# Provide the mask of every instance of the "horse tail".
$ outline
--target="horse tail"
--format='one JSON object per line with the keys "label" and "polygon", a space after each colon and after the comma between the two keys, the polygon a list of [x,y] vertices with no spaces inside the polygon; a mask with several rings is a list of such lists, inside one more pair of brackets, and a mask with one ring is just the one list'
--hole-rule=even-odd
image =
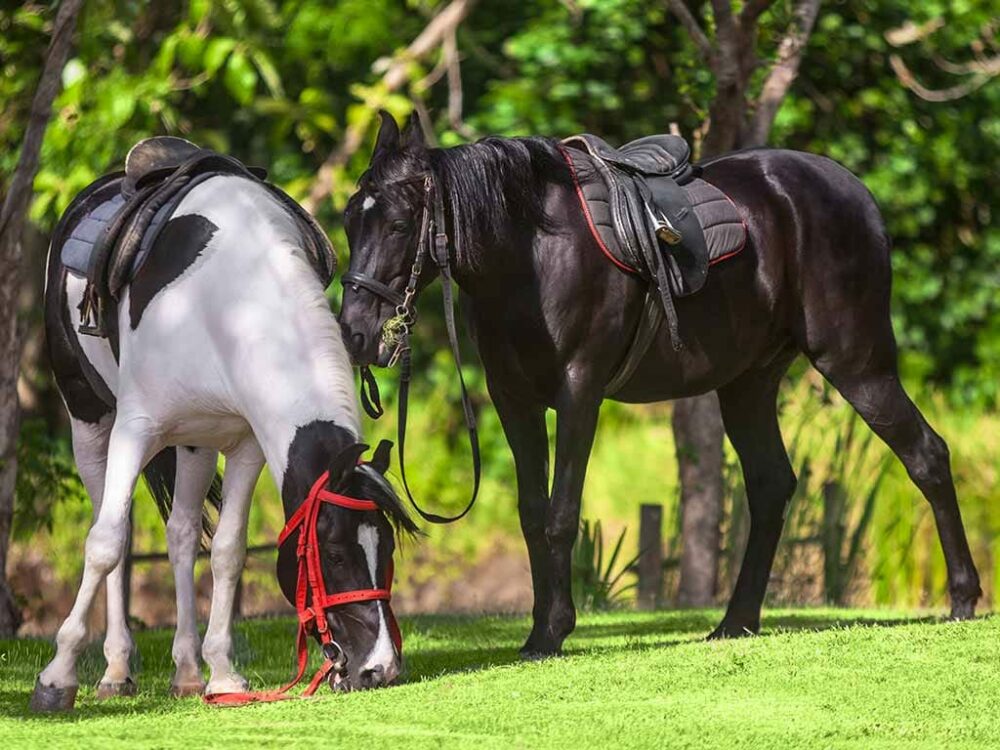
{"label": "horse tail", "polygon": [[[177,463],[176,454],[177,448],[171,447],[162,450],[153,457],[143,471],[143,477],[164,522],[168,521],[172,507]],[[214,533],[215,521],[222,504],[222,476],[217,470],[207,495],[208,505],[202,509],[202,527],[203,533],[202,546],[206,548]],[[210,512],[209,505],[214,512]]]}

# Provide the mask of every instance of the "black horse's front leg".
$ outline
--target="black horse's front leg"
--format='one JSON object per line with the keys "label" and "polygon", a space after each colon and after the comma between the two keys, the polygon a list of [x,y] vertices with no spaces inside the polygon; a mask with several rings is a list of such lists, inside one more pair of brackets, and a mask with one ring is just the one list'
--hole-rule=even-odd
{"label": "black horse's front leg", "polygon": [[528,402],[510,394],[490,381],[489,390],[514,457],[517,480],[518,506],[521,527],[528,551],[532,580],[534,601],[532,630],[521,650],[522,657],[532,658],[540,653],[545,644],[551,600],[549,569],[549,548],[545,533],[549,496],[548,488],[549,448],[544,405]]}
{"label": "black horse's front leg", "polygon": [[551,602],[547,628],[542,639],[535,644],[537,655],[542,656],[559,653],[564,640],[575,628],[576,615],[571,590],[571,571],[572,549],[578,534],[582,492],[589,458],[595,433],[602,396],[600,388],[584,388],[576,383],[564,388],[557,401],[557,434],[554,478],[545,532],[550,552],[550,569]]}

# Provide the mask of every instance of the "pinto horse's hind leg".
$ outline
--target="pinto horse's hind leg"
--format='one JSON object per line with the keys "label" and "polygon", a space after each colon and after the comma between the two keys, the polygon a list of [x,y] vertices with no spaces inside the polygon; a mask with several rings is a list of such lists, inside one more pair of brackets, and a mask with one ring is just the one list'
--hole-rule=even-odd
{"label": "pinto horse's hind leg", "polygon": [[202,654],[212,673],[205,694],[244,692],[248,687],[248,681],[235,671],[232,662],[232,627],[235,591],[242,573],[246,556],[248,515],[254,487],[265,462],[259,446],[252,436],[232,451],[226,453],[226,464],[223,485],[223,504],[211,549],[211,565],[213,577],[213,590],[210,614],[202,649]]}
{"label": "pinto horse's hind leg", "polygon": [[[125,607],[124,577],[120,564],[106,578],[106,602],[107,624],[104,645],[104,651],[107,667],[98,685],[97,694],[99,698],[133,695],[136,690],[129,663],[134,646],[128,626]],[[93,516],[96,522],[101,506],[107,463],[109,441],[114,417],[111,413],[96,423],[89,423],[75,419],[71,420],[72,437],[74,457],[78,472],[93,505]]]}
{"label": "pinto horse's hind leg", "polygon": [[142,468],[154,452],[154,441],[145,419],[122,420],[120,412],[111,431],[103,494],[97,519],[87,535],[83,577],[73,608],[56,635],[57,653],[39,676],[30,705],[35,712],[72,709],[77,689],[76,661],[85,644],[87,632],[86,619],[100,584],[119,563],[122,557],[128,532],[128,517],[135,483]]}
{"label": "pinto horse's hind leg", "polygon": [[200,639],[197,631],[194,568],[202,533],[202,508],[216,471],[218,452],[208,449],[178,448],[175,487],[172,510],[166,527],[169,557],[174,575],[177,611],[177,623],[172,649],[172,655],[176,668],[171,684],[171,693],[177,697],[202,694],[205,686],[200,664]]}
{"label": "pinto horse's hind leg", "polygon": [[517,500],[521,527],[528,551],[534,597],[532,630],[521,649],[521,657],[529,659],[544,653],[546,646],[551,594],[549,575],[549,548],[545,533],[546,517],[549,501],[548,481],[549,447],[544,406],[525,402],[507,393],[503,388],[491,383],[490,392],[514,458],[517,478]]}
{"label": "pinto horse's hind leg", "polygon": [[749,371],[719,390],[720,406],[726,432],[739,457],[744,477],[750,514],[750,531],[745,553],[733,594],[722,622],[709,637],[714,638],[737,637],[754,634],[759,630],[761,608],[784,521],[785,509],[796,487],[796,479],[781,436],[776,405],[779,384],[794,354],[782,353],[777,360],[764,369]]}
{"label": "pinto horse's hind leg", "polygon": [[931,505],[945,557],[952,608],[951,616],[956,619],[968,619],[974,616],[976,603],[981,595],[979,577],[972,558],[962,522],[951,472],[948,447],[942,438],[936,434],[907,395],[897,375],[895,366],[869,371],[854,366],[854,362],[836,357],[816,357],[814,364],[852,405],[876,434],[888,445],[904,465],[911,479]]}

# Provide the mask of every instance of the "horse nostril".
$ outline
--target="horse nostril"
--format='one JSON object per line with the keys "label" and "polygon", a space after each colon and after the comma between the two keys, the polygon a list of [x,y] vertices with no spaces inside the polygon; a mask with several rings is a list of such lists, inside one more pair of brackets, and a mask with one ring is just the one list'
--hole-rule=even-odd
{"label": "horse nostril", "polygon": [[351,353],[356,356],[362,352],[365,344],[365,338],[363,334],[359,333],[354,333],[351,337]]}
{"label": "horse nostril", "polygon": [[367,688],[380,686],[385,684],[385,676],[384,669],[381,665],[377,665],[369,669],[362,670],[359,675],[361,686]]}

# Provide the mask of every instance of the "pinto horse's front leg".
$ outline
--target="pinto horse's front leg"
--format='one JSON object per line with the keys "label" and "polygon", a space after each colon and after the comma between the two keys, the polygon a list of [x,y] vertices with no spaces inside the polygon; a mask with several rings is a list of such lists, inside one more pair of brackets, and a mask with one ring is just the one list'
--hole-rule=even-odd
{"label": "pinto horse's front leg", "polygon": [[245,691],[248,687],[247,680],[237,673],[232,663],[232,625],[234,614],[235,593],[244,565],[246,556],[248,515],[254,488],[265,461],[255,438],[250,437],[233,450],[226,452],[226,464],[223,482],[223,505],[211,548],[211,565],[213,577],[213,590],[210,614],[201,654],[212,672],[205,692],[209,695]]}
{"label": "pinto horse's front leg", "polygon": [[564,639],[575,629],[576,615],[571,590],[572,549],[578,535],[583,486],[597,424],[602,395],[601,387],[569,379],[561,390],[556,402],[557,426],[555,465],[551,497],[545,529],[550,552],[549,570],[551,597],[547,629],[541,641],[535,643],[536,654],[541,656],[559,653]]}
{"label": "pinto horse's front leg", "polygon": [[100,584],[119,563],[123,554],[129,527],[129,510],[136,479],[153,452],[153,439],[145,419],[121,420],[120,415],[111,432],[103,495],[96,521],[88,533],[85,548],[85,563],[83,577],[73,608],[58,631],[56,655],[39,676],[30,704],[31,710],[38,712],[69,710],[74,704],[78,685],[76,661],[85,644],[87,632],[86,619]]}

